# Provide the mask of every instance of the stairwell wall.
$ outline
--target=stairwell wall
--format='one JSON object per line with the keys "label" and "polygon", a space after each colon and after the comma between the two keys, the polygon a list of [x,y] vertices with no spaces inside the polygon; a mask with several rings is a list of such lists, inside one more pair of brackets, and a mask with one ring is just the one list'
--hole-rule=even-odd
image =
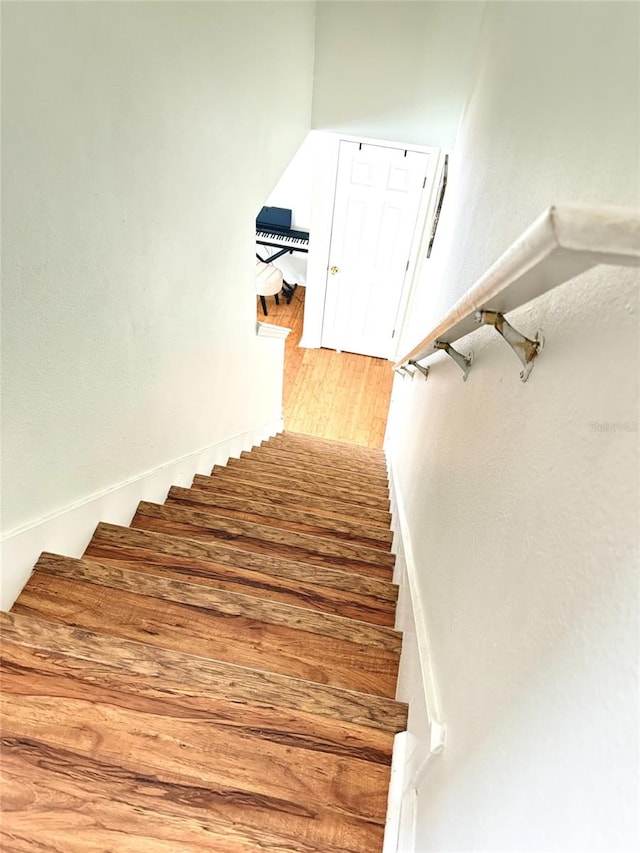
{"label": "stairwell wall", "polygon": [[476,43],[483,10],[483,2],[473,0],[418,2],[399,0],[364,0],[319,1],[317,5],[316,52],[312,124],[314,128],[348,135],[447,148],[453,144],[469,83]]}
{"label": "stairwell wall", "polygon": [[[426,639],[447,736],[444,752],[430,762],[415,792],[407,791],[406,820],[417,824],[401,827],[401,851],[630,851],[638,846],[638,508],[638,271],[601,267],[513,313],[513,324],[527,334],[542,328],[547,344],[526,385],[519,380],[519,362],[496,334],[486,328],[458,346],[465,353],[472,345],[476,358],[467,382],[446,356],[434,361],[428,380],[395,381],[387,446],[398,501],[402,504]],[[421,322],[403,348],[414,345],[545,208],[554,203],[638,205],[640,200],[638,54],[638,8],[625,3],[488,3],[474,83],[451,159],[450,180],[432,260],[426,266],[414,314]]]}
{"label": "stairwell wall", "polygon": [[[310,127],[314,30],[314,3],[64,3],[4,3],[2,24],[3,406],[3,533],[8,537],[86,500],[237,437],[271,430],[281,417],[283,341],[256,337],[254,267],[254,217]],[[286,91],[286,98],[264,96],[262,86],[266,80],[273,92]],[[264,50],[286,38],[287,51]],[[4,581],[15,567],[3,565]]]}

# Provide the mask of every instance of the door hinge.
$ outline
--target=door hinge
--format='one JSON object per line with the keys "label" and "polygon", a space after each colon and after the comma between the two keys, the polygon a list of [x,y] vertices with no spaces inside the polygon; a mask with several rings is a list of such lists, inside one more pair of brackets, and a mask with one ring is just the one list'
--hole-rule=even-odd
{"label": "door hinge", "polygon": [[422,186],[423,190],[426,186],[426,182],[427,178],[425,175],[423,182],[423,188]]}
{"label": "door hinge", "polygon": [[391,338],[392,338],[392,340],[395,335],[396,330],[394,329],[392,333]]}
{"label": "door hinge", "polygon": [[409,259],[406,264],[405,271],[405,272],[408,271],[410,263]]}

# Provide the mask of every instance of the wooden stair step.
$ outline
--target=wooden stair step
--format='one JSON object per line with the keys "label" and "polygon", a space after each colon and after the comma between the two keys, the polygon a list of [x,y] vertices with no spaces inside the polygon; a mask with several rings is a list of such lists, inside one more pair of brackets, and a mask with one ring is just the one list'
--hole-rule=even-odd
{"label": "wooden stair step", "polygon": [[[38,651],[3,642],[3,685],[2,736],[17,743],[37,744],[41,753],[64,755],[71,770],[74,758],[96,762],[113,775],[144,777],[154,789],[154,782],[210,793],[206,804],[198,797],[203,818],[211,806],[236,826],[261,827],[290,837],[290,831],[278,821],[265,821],[263,804],[278,805],[288,816],[313,813],[313,821],[298,821],[297,831],[307,835],[315,832],[314,845],[345,815],[355,828],[359,822],[383,825],[389,772],[389,744],[385,744],[384,757],[374,750],[366,753],[367,758],[324,750],[317,739],[305,740],[305,733],[290,733],[265,728],[261,719],[241,725],[230,724],[202,699],[196,709],[179,694],[163,694],[159,684],[150,696],[146,685],[120,679],[116,689],[108,690],[92,676],[90,663],[51,658],[38,667]],[[162,817],[164,803],[159,802],[156,811]],[[226,809],[216,800],[229,801]]]}
{"label": "wooden stair step", "polygon": [[295,471],[295,477],[310,482],[326,483],[328,485],[337,485],[343,488],[351,488],[358,492],[380,494],[388,499],[388,478],[349,469],[336,467],[331,461],[320,460],[315,462],[298,458],[284,452],[279,452],[266,448],[255,448],[251,451],[245,451],[241,452],[239,459],[230,459],[229,462],[247,461],[253,464],[267,466],[271,469],[281,470],[288,475]]}
{"label": "wooden stair step", "polygon": [[319,486],[348,492],[352,495],[351,502],[359,502],[364,498],[371,500],[379,500],[384,509],[388,507],[389,494],[387,482],[380,484],[367,482],[365,478],[346,478],[334,475],[330,470],[323,473],[313,471],[309,471],[294,465],[287,465],[249,456],[238,458],[230,458],[226,467],[231,470],[237,469],[254,473],[258,476],[267,475],[274,475],[282,477],[295,484],[297,491],[313,490]]}
{"label": "wooden stair step", "polygon": [[354,522],[361,521],[366,525],[388,531],[390,526],[391,518],[389,511],[380,511],[370,507],[342,503],[334,499],[308,493],[302,496],[291,492],[290,488],[261,482],[243,481],[233,472],[217,469],[214,475],[195,475],[191,488],[225,493],[263,502],[271,502],[279,506],[313,512],[327,517]]}
{"label": "wooden stair step", "polygon": [[[8,853],[82,853],[106,851],[125,851],[130,853],[209,853],[213,850],[229,853],[256,853],[264,850],[273,853],[322,853],[336,850],[365,852],[383,849],[375,833],[364,842],[358,834],[353,846],[339,847],[327,840],[317,846],[306,842],[301,834],[298,839],[278,837],[264,829],[282,809],[274,808],[272,813],[266,798],[255,798],[256,823],[262,824],[261,829],[253,829],[231,818],[225,821],[222,815],[231,801],[240,799],[240,792],[218,792],[206,789],[195,780],[187,784],[176,784],[150,772],[134,772],[76,751],[52,747],[45,742],[23,738],[3,737],[1,741],[3,759],[0,771],[5,802],[0,834],[0,848]],[[283,826],[301,827],[295,817],[283,820]]]}
{"label": "wooden stair step", "polygon": [[237,518],[258,523],[265,523],[266,518],[271,525],[285,529],[320,536],[324,538],[337,538],[387,552],[391,549],[393,535],[391,531],[367,526],[360,522],[334,518],[296,508],[284,507],[272,502],[249,500],[243,497],[195,488],[187,488],[171,486],[166,503],[174,503],[187,504],[203,510],[207,508],[215,509],[221,516]]}
{"label": "wooden stair step", "polygon": [[398,664],[398,635],[389,629],[215,589],[207,588],[77,560],[43,555],[34,573],[13,608],[17,612],[168,648],[313,681],[389,697],[394,695]]}
{"label": "wooden stair step", "polygon": [[342,455],[355,459],[384,464],[384,452],[378,448],[373,448],[341,441],[302,434],[286,430],[269,439],[269,443],[279,443],[311,449],[329,454]]}
{"label": "wooden stair step", "polygon": [[283,604],[247,594],[233,593],[227,591],[169,579],[160,575],[149,576],[83,558],[79,559],[43,552],[36,565],[36,571],[44,572],[63,578],[78,580],[179,603],[232,617],[241,617],[336,639],[382,649],[398,654],[401,648],[402,634],[394,629]]}
{"label": "wooden stair step", "polygon": [[323,496],[330,499],[335,503],[340,503],[342,508],[349,511],[351,515],[357,517],[357,509],[361,507],[369,507],[380,512],[389,512],[389,500],[381,496],[354,492],[348,488],[342,488],[318,484],[299,482],[294,478],[264,471],[260,471],[242,466],[214,466],[210,474],[228,478],[234,478],[258,485],[273,485],[297,495],[301,506],[306,506],[306,495]]}
{"label": "wooden stair step", "polygon": [[395,564],[395,557],[390,551],[353,542],[334,536],[329,532],[324,535],[283,528],[267,516],[263,516],[257,521],[235,518],[218,511],[197,497],[203,491],[185,489],[180,494],[184,496],[195,495],[193,506],[183,501],[171,501],[163,505],[143,502],[145,512],[149,507],[161,506],[172,510],[171,516],[206,520],[212,530],[220,530],[223,535],[236,538],[245,536],[253,540],[259,539],[266,543],[272,543],[279,547],[290,547],[314,554],[322,555],[356,564],[377,565],[392,569]]}
{"label": "wooden stair step", "polygon": [[[297,442],[285,437],[276,437],[260,444],[260,447],[266,447],[289,453],[295,453],[312,457],[317,461],[332,462],[337,466],[342,467],[346,464],[352,470],[359,470],[365,473],[369,472],[384,477],[387,473],[387,464],[383,451],[378,450],[374,455],[355,453],[350,445],[347,450],[340,448],[310,444],[306,442]],[[358,448],[362,451],[367,448]]]}
{"label": "wooden stair step", "polygon": [[385,483],[388,481],[388,472],[386,460],[383,455],[379,460],[363,460],[342,454],[335,454],[330,452],[286,445],[281,443],[269,441],[253,447],[250,452],[257,456],[282,457],[295,460],[301,464],[307,464],[313,467],[330,465],[344,475],[344,472],[357,474],[357,476],[372,477]]}
{"label": "wooden stair step", "polygon": [[344,477],[345,473],[376,480],[383,484],[388,484],[389,475],[384,457],[379,461],[365,461],[341,454],[334,454],[316,450],[305,450],[301,447],[293,447],[283,444],[276,444],[269,442],[264,442],[243,453],[252,453],[257,457],[280,458],[293,461],[303,467],[310,467],[314,469],[330,466],[331,470],[335,469],[336,473]]}
{"label": "wooden stair step", "polygon": [[406,729],[408,706],[392,699],[342,689],[236,665],[99,633],[12,612],[0,614],[0,636],[4,640],[50,653],[54,660],[60,654],[71,660],[70,667],[81,666],[83,660],[89,661],[96,669],[96,680],[103,684],[103,678],[116,686],[124,679],[158,683],[162,692],[174,690],[196,702],[202,697],[211,702],[215,695],[224,710],[227,704],[243,713],[246,708],[258,709],[260,713],[281,710],[324,727],[335,725],[349,731],[357,729],[375,729],[392,735]]}
{"label": "wooden stair step", "polygon": [[135,528],[142,528],[209,542],[220,541],[244,550],[284,557],[316,565],[378,577],[388,581],[392,579],[395,556],[378,550],[354,546],[339,540],[330,540],[243,521],[219,517],[193,508],[174,505],[160,505],[142,501],[130,525]]}
{"label": "wooden stair step", "polygon": [[395,603],[397,599],[397,587],[385,581],[321,567],[310,569],[309,565],[268,556],[139,529],[100,524],[86,550],[84,557],[97,562],[112,562],[122,568],[170,577],[190,583],[202,584],[234,592],[245,593],[362,621],[392,627],[394,623]]}

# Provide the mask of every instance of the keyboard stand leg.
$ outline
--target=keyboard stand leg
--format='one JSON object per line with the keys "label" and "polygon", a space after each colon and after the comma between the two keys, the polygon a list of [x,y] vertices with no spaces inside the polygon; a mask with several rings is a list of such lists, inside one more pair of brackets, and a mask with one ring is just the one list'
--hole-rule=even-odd
{"label": "keyboard stand leg", "polygon": [[285,297],[287,304],[291,303],[294,293],[297,287],[297,283],[293,285],[290,284],[285,281],[283,284],[283,293]]}

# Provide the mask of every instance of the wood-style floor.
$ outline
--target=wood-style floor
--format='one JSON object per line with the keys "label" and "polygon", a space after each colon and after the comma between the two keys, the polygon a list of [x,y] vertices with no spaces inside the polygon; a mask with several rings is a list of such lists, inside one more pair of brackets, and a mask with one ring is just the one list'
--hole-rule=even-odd
{"label": "wood-style floor", "polygon": [[285,428],[295,432],[377,448],[382,448],[389,405],[393,375],[389,361],[326,349],[303,349],[299,347],[303,324],[305,287],[298,287],[289,306],[282,298],[278,307],[273,297],[267,297],[268,317],[264,316],[257,298],[257,315],[259,320],[287,327],[292,330],[286,341],[284,383],[284,408]]}

